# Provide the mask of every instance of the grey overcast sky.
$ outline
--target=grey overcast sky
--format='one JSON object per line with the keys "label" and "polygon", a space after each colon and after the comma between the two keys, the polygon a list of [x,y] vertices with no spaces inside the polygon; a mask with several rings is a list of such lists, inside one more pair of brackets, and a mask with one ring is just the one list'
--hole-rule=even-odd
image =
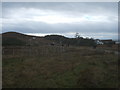
{"label": "grey overcast sky", "polygon": [[50,34],[58,34],[63,35],[69,37],[74,37],[75,33],[78,32],[79,32],[80,35],[84,37],[89,37],[101,39],[117,39],[118,37],[118,3],[116,2],[83,2],[85,3],[79,2],[70,2],[72,3],[66,2],[35,2],[37,3],[31,2],[3,2],[2,5],[2,32],[5,32],[12,31],[24,33],[32,35],[42,36]]}

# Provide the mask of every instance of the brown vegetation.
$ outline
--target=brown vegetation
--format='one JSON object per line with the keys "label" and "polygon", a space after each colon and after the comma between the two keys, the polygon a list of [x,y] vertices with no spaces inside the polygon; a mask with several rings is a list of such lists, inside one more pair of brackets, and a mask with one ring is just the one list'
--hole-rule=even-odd
{"label": "brown vegetation", "polygon": [[4,50],[3,57],[3,88],[54,88],[77,88],[75,87],[82,88],[114,88],[118,87],[118,72],[117,68],[118,64],[118,58],[116,54],[112,53],[106,53],[103,51],[99,51],[99,49],[93,49],[90,47],[75,47],[69,46],[71,47],[53,46],[41,46],[37,47],[7,47],[2,50]]}

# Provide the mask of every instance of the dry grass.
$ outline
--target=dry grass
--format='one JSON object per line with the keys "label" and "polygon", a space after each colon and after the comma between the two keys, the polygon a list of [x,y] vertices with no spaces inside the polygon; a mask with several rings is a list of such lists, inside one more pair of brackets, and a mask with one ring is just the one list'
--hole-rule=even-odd
{"label": "dry grass", "polygon": [[[82,88],[113,88],[118,87],[117,84],[118,84],[117,77],[117,59],[118,61],[117,55],[113,54],[105,54],[104,52],[100,52],[94,49],[94,50],[88,47],[70,47],[60,51],[58,49],[62,48],[63,49],[62,47],[55,47],[57,48],[52,47],[48,47],[40,48],[40,47],[36,49],[32,49],[33,52],[37,50],[40,52],[35,53],[31,56],[27,54],[25,55],[18,56],[16,55],[9,57],[6,58],[6,55],[3,56],[3,87],[6,88],[54,88],[77,88],[75,87]],[[38,50],[47,50],[43,52],[42,53]]]}

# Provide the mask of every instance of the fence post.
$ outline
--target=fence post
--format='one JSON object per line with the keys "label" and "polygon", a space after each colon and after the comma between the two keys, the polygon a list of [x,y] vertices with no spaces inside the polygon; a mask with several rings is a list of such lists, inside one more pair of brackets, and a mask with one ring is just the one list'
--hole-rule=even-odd
{"label": "fence post", "polygon": [[13,49],[13,57],[14,55],[14,47]]}

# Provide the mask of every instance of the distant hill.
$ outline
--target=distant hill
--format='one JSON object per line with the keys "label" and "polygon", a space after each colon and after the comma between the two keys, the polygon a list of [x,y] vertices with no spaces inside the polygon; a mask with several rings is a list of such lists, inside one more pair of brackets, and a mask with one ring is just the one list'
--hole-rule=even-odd
{"label": "distant hill", "polygon": [[82,37],[76,38],[68,38],[64,36],[58,35],[47,35],[44,37],[35,36],[27,35],[21,33],[15,32],[5,32],[7,33],[2,33],[2,45],[5,46],[32,46],[30,45],[34,46],[49,45],[52,43],[54,43],[56,45],[63,45],[63,46],[65,45],[70,46],[68,45],[79,46],[91,46],[95,45],[95,41],[93,39],[83,38]]}
{"label": "distant hill", "polygon": [[93,39],[89,39],[81,37],[77,38],[69,38],[59,35],[49,35],[45,36],[45,39],[50,40],[51,40],[60,44],[61,45],[65,45],[70,46],[68,45],[79,46],[91,46],[95,45],[95,41]]}
{"label": "distant hill", "polygon": [[38,45],[36,46],[41,45],[45,45],[49,43],[51,43],[51,41],[47,40],[42,37],[27,35],[16,32],[5,32],[7,33],[2,33],[2,45],[5,46],[9,46],[7,45],[12,46],[26,46],[26,45],[28,46],[33,45],[35,46]]}
{"label": "distant hill", "polygon": [[67,44],[67,42],[70,38],[65,37],[60,35],[46,35],[44,38],[48,40],[50,40],[57,43],[61,45],[63,44]]}

